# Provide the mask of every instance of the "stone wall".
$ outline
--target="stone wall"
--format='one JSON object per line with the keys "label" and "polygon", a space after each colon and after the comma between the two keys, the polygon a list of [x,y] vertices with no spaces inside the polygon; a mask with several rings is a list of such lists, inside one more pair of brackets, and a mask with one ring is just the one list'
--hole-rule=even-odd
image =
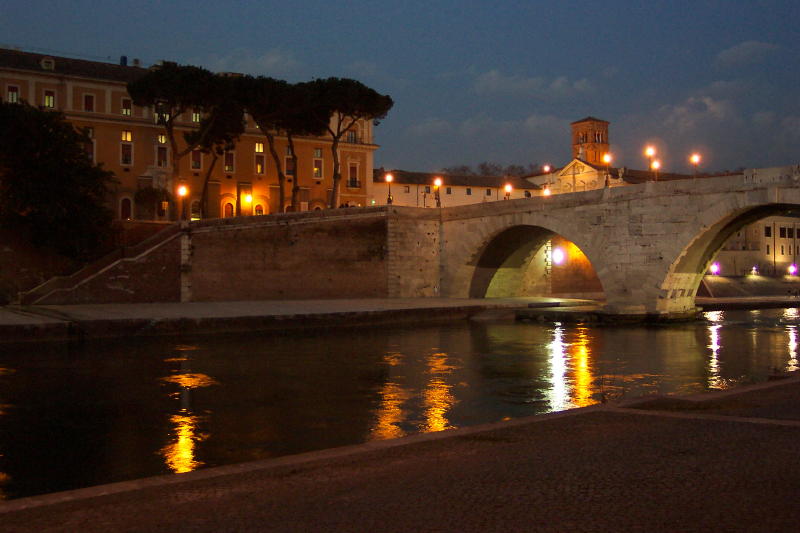
{"label": "stone wall", "polygon": [[436,297],[440,295],[441,244],[440,239],[441,226],[438,215],[438,210],[419,208],[400,208],[394,207],[389,209],[387,240],[389,255],[387,274],[388,297]]}

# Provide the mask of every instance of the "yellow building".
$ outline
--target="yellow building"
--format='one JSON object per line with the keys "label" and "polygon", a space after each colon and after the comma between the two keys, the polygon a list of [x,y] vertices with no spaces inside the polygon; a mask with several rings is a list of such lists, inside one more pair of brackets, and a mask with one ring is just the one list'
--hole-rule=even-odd
{"label": "yellow building", "polygon": [[[117,64],[58,57],[0,48],[0,95],[5,102],[26,101],[31,104],[63,113],[76,127],[87,128],[93,140],[87,150],[94,160],[116,175],[118,182],[114,187],[112,203],[117,219],[176,220],[183,209],[187,216],[199,216],[204,179],[211,157],[196,151],[181,158],[175,184],[169,147],[162,127],[156,124],[153,109],[135,106],[126,88],[126,84],[147,72],[135,58],[129,66],[125,57]],[[272,213],[279,209],[277,172],[265,138],[248,116],[245,132],[234,149],[218,160],[208,183],[208,217],[246,216]],[[330,139],[326,137],[301,137],[294,139],[299,168],[293,169],[288,155],[286,138],[277,134],[276,145],[287,175],[285,190],[287,204],[296,180],[300,187],[300,210],[325,209],[332,189],[333,164]],[[340,202],[355,206],[368,204],[373,171],[373,154],[377,147],[373,142],[373,125],[371,121],[362,121],[342,138],[339,148],[342,179],[340,183]],[[189,112],[178,123],[178,137],[198,123],[201,117],[199,112]],[[173,202],[163,202],[148,193],[162,188],[171,194]],[[187,188],[187,196],[182,202],[177,193],[181,184]]]}

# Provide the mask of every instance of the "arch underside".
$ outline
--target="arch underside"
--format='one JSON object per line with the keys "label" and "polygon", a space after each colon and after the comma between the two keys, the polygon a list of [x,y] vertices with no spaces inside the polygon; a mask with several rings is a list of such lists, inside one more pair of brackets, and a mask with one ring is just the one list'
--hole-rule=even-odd
{"label": "arch underside", "polygon": [[[527,225],[520,225],[503,230],[492,239],[477,256],[469,288],[469,296],[473,298],[494,297],[536,296],[553,294],[553,278],[564,280],[564,273],[559,270],[560,276],[554,276],[549,264],[548,252],[545,245],[552,240],[560,240],[574,249],[573,256],[583,258],[584,268],[579,274],[588,275],[592,282],[593,292],[603,292],[596,274],[579,248],[554,232],[543,227]],[[566,289],[567,293],[579,292],[586,283],[576,285],[576,291]]]}

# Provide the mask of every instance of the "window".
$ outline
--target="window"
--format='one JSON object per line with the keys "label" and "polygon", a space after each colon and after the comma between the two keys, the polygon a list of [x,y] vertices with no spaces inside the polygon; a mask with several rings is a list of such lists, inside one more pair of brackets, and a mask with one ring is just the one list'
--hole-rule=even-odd
{"label": "window", "polygon": [[255,170],[256,174],[265,174],[265,158],[263,154],[256,154],[255,159]]}
{"label": "window", "polygon": [[55,108],[55,92],[51,90],[45,90],[44,93],[43,106],[47,108]]}
{"label": "window", "polygon": [[779,230],[779,237],[782,238],[786,238],[786,228],[784,227],[780,227]]}
{"label": "window", "polygon": [[93,94],[84,94],[83,105],[84,111],[89,112],[94,112],[95,108],[94,103],[95,103]]}
{"label": "window", "polygon": [[234,172],[235,168],[234,167],[234,152],[225,152],[224,157],[224,172]]}
{"label": "window", "polygon": [[323,179],[323,160],[316,157],[313,161],[313,177],[317,179]]}
{"label": "window", "polygon": [[451,187],[446,187],[446,194],[448,195],[452,194],[452,190]]}
{"label": "window", "polygon": [[202,168],[202,153],[199,149],[194,149],[191,154],[191,168],[194,170],[198,170]]}
{"label": "window", "polygon": [[160,144],[166,144],[167,139],[165,134],[159,134],[157,137],[157,142]]}
{"label": "window", "polygon": [[765,226],[764,235],[766,237],[771,237],[771,226]]}
{"label": "window", "polygon": [[531,197],[531,192],[527,190],[525,191],[524,192],[524,197],[529,198]]}
{"label": "window", "polygon": [[254,209],[254,213],[256,216],[260,216],[264,214],[263,207],[261,204],[257,204]]}
{"label": "window", "polygon": [[162,168],[167,167],[168,163],[168,154],[166,146],[157,146],[156,161],[156,166]]}
{"label": "window", "polygon": [[358,165],[354,164],[349,164],[349,174],[348,187],[355,188],[361,188],[360,180],[358,178]]}
{"label": "window", "polygon": [[602,132],[595,132],[595,142],[598,143],[602,143],[603,141],[603,136]]}
{"label": "window", "polygon": [[233,216],[233,207],[232,203],[229,202],[224,205],[223,211],[223,215],[226,219]]}
{"label": "window", "polygon": [[472,195],[472,191],[470,187],[466,188],[466,195]]}
{"label": "window", "polygon": [[201,115],[199,112],[195,111],[193,111],[191,116],[192,122],[197,123],[199,123],[201,120]]}
{"label": "window", "polygon": [[428,185],[426,185],[425,188],[425,192],[426,194],[430,194],[431,192],[431,187]]}
{"label": "window", "polygon": [[169,122],[171,116],[168,110],[163,109],[163,108],[159,103],[154,109],[154,121],[156,124]]}
{"label": "window", "polygon": [[410,187],[409,185],[405,185],[404,188],[404,193],[410,193]]}
{"label": "window", "polygon": [[321,158],[322,156],[322,149],[320,148],[315,148],[314,150],[313,157],[317,158]]}
{"label": "window", "polygon": [[121,114],[127,116],[131,116],[132,114],[132,103],[131,99],[125,98],[123,98],[121,102]]}
{"label": "window", "polygon": [[357,141],[356,136],[356,132],[354,131],[348,131],[346,134],[346,142],[351,143],[356,143]]}
{"label": "window", "polygon": [[9,85],[7,88],[7,103],[19,103],[19,87]]}
{"label": "window", "polygon": [[263,153],[264,151],[264,144],[261,142],[257,142],[255,143],[255,147],[254,149],[255,153]]}
{"label": "window", "polygon": [[785,255],[784,252],[784,245],[781,245],[781,254],[782,256]]}
{"label": "window", "polygon": [[94,127],[87,127],[82,130],[89,139],[84,145],[84,149],[87,154],[90,161],[95,163],[95,154]]}
{"label": "window", "polygon": [[794,238],[794,228],[787,228],[787,238],[792,239]]}
{"label": "window", "polygon": [[86,136],[93,139],[94,137],[94,128],[92,127],[86,127],[85,129],[84,127],[84,131],[86,135]]}
{"label": "window", "polygon": [[120,163],[123,165],[131,165],[133,161],[133,148],[132,144],[123,142],[121,145],[121,154]]}
{"label": "window", "polygon": [[292,151],[290,146],[288,144],[286,147],[286,154],[287,156],[291,156],[292,155]]}
{"label": "window", "polygon": [[287,156],[285,159],[285,174],[288,176],[293,176],[295,175],[295,171],[294,162],[293,158]]}
{"label": "window", "polygon": [[129,130],[122,130],[121,135],[121,140],[125,142],[132,142],[132,132]]}
{"label": "window", "polygon": [[487,197],[492,195],[492,190],[489,188],[487,188],[486,191],[486,195]]}
{"label": "window", "polygon": [[770,246],[768,243],[766,246],[766,255],[769,256],[770,254]]}

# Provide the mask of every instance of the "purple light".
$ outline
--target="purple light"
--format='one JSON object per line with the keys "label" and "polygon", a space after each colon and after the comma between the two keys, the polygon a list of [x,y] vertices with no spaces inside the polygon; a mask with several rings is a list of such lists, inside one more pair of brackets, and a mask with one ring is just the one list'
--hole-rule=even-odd
{"label": "purple light", "polygon": [[788,273],[793,276],[797,274],[797,271],[798,269],[796,264],[791,264],[788,268]]}
{"label": "purple light", "polygon": [[720,266],[718,262],[714,262],[710,267],[710,271],[712,275],[718,275],[720,271]]}

